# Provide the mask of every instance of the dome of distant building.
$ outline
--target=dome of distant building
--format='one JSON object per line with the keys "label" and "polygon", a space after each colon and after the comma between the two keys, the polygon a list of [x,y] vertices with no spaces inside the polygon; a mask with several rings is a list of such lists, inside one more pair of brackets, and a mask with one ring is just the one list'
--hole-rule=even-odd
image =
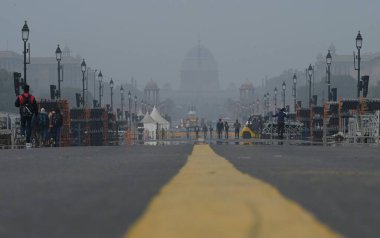
{"label": "dome of distant building", "polygon": [[251,82],[247,80],[241,85],[241,89],[253,89],[254,88],[252,82]]}
{"label": "dome of distant building", "polygon": [[190,49],[187,53],[182,63],[181,72],[181,79],[180,86],[181,90],[192,91],[213,91],[219,89],[219,79],[217,63],[211,51],[199,43],[198,45]]}
{"label": "dome of distant building", "polygon": [[217,63],[211,51],[202,45],[199,44],[188,51],[182,63],[182,71],[204,70],[208,70],[206,71],[212,70],[217,71]]}
{"label": "dome of distant building", "polygon": [[158,89],[158,87],[156,83],[157,82],[155,82],[152,80],[151,80],[146,84],[145,89],[150,89],[150,90],[154,89]]}

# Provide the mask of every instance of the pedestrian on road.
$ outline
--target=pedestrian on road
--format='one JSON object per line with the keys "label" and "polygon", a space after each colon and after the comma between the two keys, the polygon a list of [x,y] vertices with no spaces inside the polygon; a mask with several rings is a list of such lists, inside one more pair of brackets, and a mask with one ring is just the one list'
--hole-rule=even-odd
{"label": "pedestrian on road", "polygon": [[23,94],[18,96],[15,102],[15,107],[19,107],[21,122],[21,134],[26,137],[26,148],[31,148],[31,141],[32,121],[33,115],[37,116],[38,112],[38,106],[35,97],[29,93],[29,89],[30,89],[29,85],[24,85],[23,88]]}
{"label": "pedestrian on road", "polygon": [[190,137],[190,128],[188,127],[186,127],[186,136],[188,140]]}
{"label": "pedestrian on road", "polygon": [[199,132],[200,130],[198,126],[195,126],[194,130],[196,134],[196,139],[200,138],[199,137]]}
{"label": "pedestrian on road", "polygon": [[54,143],[54,132],[52,119],[54,114],[55,114],[55,111],[54,110],[48,113],[49,123],[48,137],[48,141],[49,145],[53,145]]}
{"label": "pedestrian on road", "polygon": [[217,126],[218,139],[222,139],[222,132],[224,127],[223,123],[221,119],[219,119],[219,121],[217,123],[216,128]]}
{"label": "pedestrian on road", "polygon": [[213,134],[212,136],[213,128],[211,124],[210,123],[209,130],[210,135],[210,139],[211,141]]}
{"label": "pedestrian on road", "polygon": [[37,117],[38,127],[39,136],[40,144],[42,145],[46,145],[48,137],[49,123],[49,118],[44,108],[41,108],[40,112]]}
{"label": "pedestrian on road", "polygon": [[55,147],[59,147],[60,143],[61,132],[61,128],[63,124],[63,117],[61,113],[59,108],[57,108],[52,116],[53,134],[54,141],[54,145]]}
{"label": "pedestrian on road", "polygon": [[208,138],[207,137],[207,133],[208,129],[206,124],[204,124],[203,127],[204,139]]}
{"label": "pedestrian on road", "polygon": [[277,134],[278,132],[279,139],[283,139],[283,135],[285,126],[285,118],[289,117],[288,116],[285,112],[285,108],[281,108],[273,117],[277,117]]}
{"label": "pedestrian on road", "polygon": [[235,132],[235,139],[239,139],[239,136],[241,125],[238,120],[237,118],[236,121],[233,126],[234,126]]}
{"label": "pedestrian on road", "polygon": [[228,139],[229,135],[228,136],[229,130],[229,126],[227,121],[225,121],[224,125],[225,135],[225,139]]}

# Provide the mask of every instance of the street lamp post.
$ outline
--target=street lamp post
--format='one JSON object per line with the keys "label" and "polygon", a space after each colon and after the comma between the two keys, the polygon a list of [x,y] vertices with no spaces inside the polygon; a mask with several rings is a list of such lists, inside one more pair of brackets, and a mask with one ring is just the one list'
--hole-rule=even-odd
{"label": "street lamp post", "polygon": [[256,114],[259,115],[260,111],[260,103],[258,97],[256,100]]}
{"label": "street lamp post", "polygon": [[111,77],[110,83],[111,97],[111,111],[113,114],[113,91],[114,83]]}
{"label": "street lamp post", "polygon": [[102,102],[101,104],[102,94],[103,96],[102,91],[102,82],[103,76],[101,70],[100,71],[98,75],[99,85],[99,107],[101,107],[101,106]]}
{"label": "street lamp post", "polygon": [[137,117],[137,97],[135,94],[134,98],[135,108],[134,107],[135,111],[134,109],[135,113],[135,120]]}
{"label": "street lamp post", "polygon": [[285,108],[285,93],[286,85],[284,80],[282,84],[283,96],[283,108]]}
{"label": "street lamp post", "polygon": [[95,69],[94,74],[94,89],[93,98],[95,102],[96,99],[96,72],[99,70]]}
{"label": "street lamp post", "polygon": [[128,94],[129,108],[129,114],[128,117],[129,115],[128,121],[128,125],[130,129],[131,127],[131,93],[129,90]]}
{"label": "street lamp post", "polygon": [[140,104],[140,108],[142,113],[144,114],[144,103],[143,99],[141,99]]}
{"label": "street lamp post", "polygon": [[[359,31],[356,38],[356,47],[358,51],[357,59],[358,63],[357,64],[357,68],[355,68],[358,72],[357,92],[357,96],[359,99],[360,95],[361,84],[360,77],[360,61],[361,63],[360,51],[362,47],[362,43],[363,39]],[[354,54],[354,61],[355,59],[355,52]]]}
{"label": "street lamp post", "polygon": [[275,87],[274,92],[274,109],[275,107],[274,113],[276,113],[277,109],[277,94],[278,92],[277,87]]}
{"label": "street lamp post", "polygon": [[267,113],[266,108],[266,99],[267,95],[265,92],[264,97],[263,103],[264,113],[264,117],[265,117]]}
{"label": "street lamp post", "polygon": [[330,77],[331,73],[330,68],[332,61],[332,57],[329,49],[328,52],[328,53],[326,57],[327,71],[327,76],[328,92],[328,102],[332,101],[331,100],[331,88],[330,90],[331,84]]}
{"label": "street lamp post", "polygon": [[296,93],[297,89],[297,77],[295,73],[294,72],[293,79],[293,88],[294,96],[293,94],[294,100],[294,111],[296,114],[297,102],[296,104],[297,97],[296,99],[297,95]]}
{"label": "street lamp post", "polygon": [[82,78],[83,89],[82,87],[82,105],[84,108],[85,102],[85,80],[86,64],[84,58],[81,64]]}
{"label": "street lamp post", "polygon": [[61,81],[60,74],[61,76],[60,72],[61,68],[60,64],[62,57],[62,52],[59,46],[58,44],[58,46],[55,53],[56,53],[56,59],[58,63],[58,95],[57,95],[59,100],[60,98],[61,100],[61,89],[60,85]]}
{"label": "street lamp post", "polygon": [[29,37],[29,32],[30,32],[29,28],[27,24],[27,22],[26,20],[22,29],[22,39],[24,43],[24,49],[23,53],[24,59],[24,84],[26,85],[27,83],[26,78],[27,80],[26,73],[26,64],[28,64],[26,57],[27,51],[29,52],[30,49],[27,50],[26,45],[27,42]]}
{"label": "street lamp post", "polygon": [[312,68],[311,63],[308,68],[309,84],[309,109],[311,109],[311,88],[312,78],[311,80],[313,73],[313,66]]}
{"label": "street lamp post", "polygon": [[121,120],[123,120],[124,108],[124,90],[122,85],[120,89],[121,97]]}

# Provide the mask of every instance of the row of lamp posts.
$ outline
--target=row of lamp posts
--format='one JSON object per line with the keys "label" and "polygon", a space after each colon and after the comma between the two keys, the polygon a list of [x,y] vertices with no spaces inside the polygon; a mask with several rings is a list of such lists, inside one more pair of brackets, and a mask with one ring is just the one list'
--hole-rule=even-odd
{"label": "row of lamp posts", "polygon": [[[361,63],[360,51],[362,47],[362,43],[363,39],[361,33],[359,31],[355,40],[358,53],[356,56],[354,51],[354,61],[358,60],[356,65],[355,63],[355,69],[358,73],[357,74],[357,97],[360,97],[361,84],[362,84],[360,76],[360,61]],[[327,87],[328,101],[332,101],[331,82],[331,71],[332,55],[329,49],[326,58],[326,63],[327,67],[326,71],[327,75]],[[307,69],[307,74],[309,77],[308,83],[309,87],[309,108],[311,108],[312,101],[311,88],[312,82],[312,78],[314,71],[311,63]],[[297,77],[295,73],[293,76],[293,92],[294,106],[295,112],[297,105],[297,92],[296,94],[297,86]],[[285,93],[286,85],[284,80],[282,85],[283,93],[283,105],[285,108]],[[275,93],[274,99],[275,109],[277,106],[277,88],[274,88],[274,95]]]}
{"label": "row of lamp posts", "polygon": [[[128,95],[129,111],[128,118],[125,119],[128,119],[129,128],[131,126],[132,114],[130,113],[131,111],[131,105],[132,95],[130,91],[129,90]],[[122,85],[120,89],[121,99],[121,109],[122,115],[121,113],[121,118],[123,121],[124,103],[124,89]],[[134,109],[136,115],[137,113],[137,97],[135,94],[134,99],[134,103],[135,108]],[[111,95],[111,101],[112,99],[112,93]]]}
{"label": "row of lamp posts", "polygon": [[[22,39],[24,43],[24,48],[23,52],[24,60],[24,75],[23,84],[27,84],[26,67],[27,64],[30,64],[30,43],[27,49],[27,43],[29,36],[30,31],[26,20],[22,28]],[[360,65],[361,61],[360,52],[362,45],[363,39],[359,31],[355,40],[356,41],[357,55],[354,54],[354,61],[357,60],[357,68],[355,64],[355,69],[358,73],[357,74],[357,97],[360,97],[361,84],[360,75]],[[58,44],[55,54],[58,65],[57,69],[58,73],[58,90],[56,94],[59,100],[61,98],[61,89],[60,85],[63,80],[61,77],[61,67],[60,63],[62,58],[62,52]],[[331,88],[331,72],[330,68],[332,61],[332,56],[329,50],[326,57],[327,71],[327,85],[328,101],[332,101]],[[81,103],[84,108],[85,102],[85,80],[86,64],[84,58],[81,64],[82,78],[83,89],[82,87],[82,96]],[[307,70],[307,73],[309,77],[309,108],[311,108],[312,101],[311,92],[311,88],[313,72],[313,68],[311,64],[310,64]],[[103,76],[100,70],[98,75],[99,83],[99,105],[101,108],[101,101],[103,94],[103,88],[102,84]],[[297,78],[295,73],[293,79],[293,87],[294,107],[296,111],[296,90]],[[111,111],[113,111],[113,89],[114,83],[111,77],[110,85],[111,91]],[[282,85],[283,95],[283,107],[285,107],[285,93],[286,85],[284,80]],[[277,87],[274,91],[275,95],[275,108],[277,105],[276,99],[277,93]],[[129,112],[131,107],[130,102],[131,98],[130,92],[128,93],[129,101]],[[122,108],[123,106],[123,89],[121,86],[122,102]],[[27,53],[29,53],[29,61],[27,61]],[[135,95],[135,106],[137,101],[137,97]],[[136,112],[136,105],[135,110]]]}

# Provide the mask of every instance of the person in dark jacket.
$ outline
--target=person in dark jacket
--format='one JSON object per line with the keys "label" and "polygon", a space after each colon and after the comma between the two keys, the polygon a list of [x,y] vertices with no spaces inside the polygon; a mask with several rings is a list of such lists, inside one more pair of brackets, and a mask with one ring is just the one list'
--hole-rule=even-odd
{"label": "person in dark jacket", "polygon": [[235,139],[239,139],[239,136],[241,125],[238,120],[237,118],[236,121],[233,126],[234,126],[235,132]]}
{"label": "person in dark jacket", "polygon": [[41,108],[40,112],[37,117],[38,127],[39,137],[41,145],[46,145],[48,137],[49,123],[49,118],[47,113],[44,108]]}
{"label": "person in dark jacket", "polygon": [[208,138],[207,137],[207,135],[208,129],[206,124],[204,124],[202,130],[204,134],[204,139]]}
{"label": "person in dark jacket", "polygon": [[199,137],[199,132],[200,130],[198,126],[195,126],[194,130],[196,135],[196,139],[200,138]]}
{"label": "person in dark jacket", "polygon": [[57,108],[52,116],[53,135],[54,139],[54,145],[55,147],[59,147],[60,143],[61,132],[61,128],[63,124],[63,117],[61,113],[59,108]]}
{"label": "person in dark jacket", "polygon": [[219,119],[219,121],[217,123],[216,127],[218,135],[218,139],[221,139],[222,138],[222,134],[224,127],[224,125],[221,119]]}
{"label": "person in dark jacket", "polygon": [[33,116],[37,117],[38,113],[38,106],[35,97],[30,94],[29,91],[30,88],[29,85],[24,85],[23,88],[23,94],[19,95],[16,100],[15,103],[15,107],[19,107],[21,123],[21,134],[25,136],[26,138],[26,148],[31,148],[31,142],[32,120]]}
{"label": "person in dark jacket", "polygon": [[212,135],[213,129],[213,127],[210,123],[209,130],[210,138],[209,136],[210,140],[213,139],[213,133]]}
{"label": "person in dark jacket", "polygon": [[229,137],[229,126],[227,121],[226,120],[224,125],[225,135],[225,139],[228,139]]}
{"label": "person in dark jacket", "polygon": [[285,126],[285,118],[289,117],[288,116],[285,112],[285,108],[283,108],[279,110],[273,117],[277,117],[277,132],[279,136],[280,139],[283,139],[283,135]]}

